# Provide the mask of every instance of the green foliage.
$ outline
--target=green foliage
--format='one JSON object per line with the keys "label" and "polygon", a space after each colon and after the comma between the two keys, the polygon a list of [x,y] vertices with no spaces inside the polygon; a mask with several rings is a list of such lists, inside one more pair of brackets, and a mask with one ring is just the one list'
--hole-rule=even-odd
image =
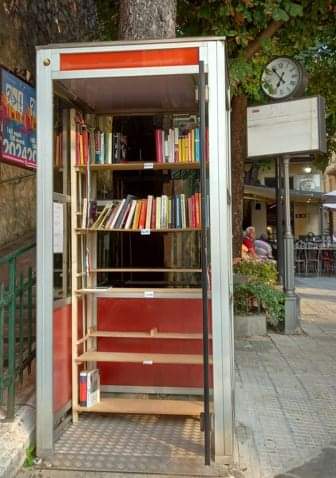
{"label": "green foliage", "polygon": [[31,446],[26,449],[26,457],[24,462],[23,467],[27,468],[31,468],[34,464],[34,461],[36,457],[35,451],[35,447],[34,447]]}
{"label": "green foliage", "polygon": [[277,283],[278,275],[276,265],[273,261],[251,261],[243,260],[234,265],[234,273],[246,276],[249,282],[257,282],[264,285],[273,286]]}
{"label": "green foliage", "polygon": [[[336,49],[335,19],[336,7],[334,0],[304,0],[300,2],[288,0],[244,0],[240,1],[224,0],[178,0],[178,34],[187,36],[202,35],[223,35],[227,37],[228,53],[230,65],[230,80],[232,94],[244,94],[248,96],[250,105],[268,101],[260,89],[260,76],[265,65],[273,56],[284,55],[296,58],[303,62],[308,72],[310,80],[307,94],[312,95],[320,94],[326,98],[327,112],[328,154],[318,159],[321,170],[325,167],[329,157],[336,148],[335,136],[336,130],[336,90],[334,86]],[[251,45],[261,36],[260,47],[250,59],[248,52]],[[263,35],[273,21],[280,22],[278,30],[269,35]]]}
{"label": "green foliage", "polygon": [[[223,35],[227,37],[228,53],[230,65],[230,80],[232,94],[244,94],[248,96],[250,105],[268,101],[260,87],[260,76],[265,65],[273,56],[284,55],[294,57],[303,62],[309,75],[309,85],[307,94],[312,95],[320,94],[326,98],[327,114],[328,153],[318,158],[316,162],[317,166],[324,169],[331,154],[336,151],[336,91],[333,80],[336,76],[336,48],[335,17],[336,9],[335,0],[304,0],[299,2],[290,0],[244,0],[240,1],[224,0],[177,0],[177,36]],[[117,40],[118,28],[119,0],[96,0],[98,12],[100,40]],[[246,54],[251,44],[261,36],[260,48],[251,58]],[[271,35],[262,35],[273,21],[280,22],[280,28]]]}
{"label": "green foliage", "polygon": [[272,287],[264,283],[252,282],[246,282],[248,283],[236,285],[234,288],[234,307],[235,313],[239,314],[243,313],[245,314],[261,309],[265,311],[267,319],[273,326],[281,326],[284,321],[284,305],[285,297],[283,292],[275,289]]}
{"label": "green foliage", "polygon": [[276,289],[276,285],[278,277],[276,266],[274,262],[270,261],[241,261],[234,266],[234,273],[245,279],[234,285],[234,309],[236,314],[247,314],[263,310],[266,314],[267,319],[270,324],[274,326],[281,327],[284,320],[284,295],[282,291]]}

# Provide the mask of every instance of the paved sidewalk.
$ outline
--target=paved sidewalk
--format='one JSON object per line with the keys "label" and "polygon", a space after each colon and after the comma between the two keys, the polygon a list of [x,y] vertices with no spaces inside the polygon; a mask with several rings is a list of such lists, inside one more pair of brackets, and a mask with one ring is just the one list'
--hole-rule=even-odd
{"label": "paved sidewalk", "polygon": [[236,384],[237,458],[247,478],[336,478],[336,280],[327,278],[300,278],[297,282],[297,290],[301,297],[302,335],[288,336],[273,334],[268,337],[251,340],[241,340],[236,343]]}
{"label": "paved sidewalk", "polygon": [[[297,290],[301,297],[301,305],[303,334],[294,336],[285,336],[277,334],[236,342],[236,414],[237,432],[236,463],[239,463],[241,472],[233,472],[232,476],[242,476],[246,478],[336,478],[336,279],[304,278],[297,281]],[[117,478],[122,475],[49,470],[21,472],[20,478],[75,478],[83,477],[92,478],[109,476]]]}

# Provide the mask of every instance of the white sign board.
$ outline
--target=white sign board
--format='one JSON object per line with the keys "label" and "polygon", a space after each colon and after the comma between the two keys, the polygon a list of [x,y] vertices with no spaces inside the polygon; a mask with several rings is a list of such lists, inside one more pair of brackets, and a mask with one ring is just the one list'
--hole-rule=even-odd
{"label": "white sign board", "polygon": [[63,233],[64,235],[63,226],[63,204],[55,202],[53,204],[53,234],[54,238],[53,243],[53,253],[63,253]]}
{"label": "white sign board", "polygon": [[325,107],[324,100],[321,96],[312,97],[251,107],[247,108],[248,152],[248,158],[289,154],[293,154],[313,152],[326,152]]}

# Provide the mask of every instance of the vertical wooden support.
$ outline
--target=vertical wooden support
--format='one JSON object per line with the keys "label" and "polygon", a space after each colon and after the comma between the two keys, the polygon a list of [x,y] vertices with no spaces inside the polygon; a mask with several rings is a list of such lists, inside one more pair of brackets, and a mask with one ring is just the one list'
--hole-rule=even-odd
{"label": "vertical wooden support", "polygon": [[71,257],[72,311],[71,315],[72,323],[72,412],[73,422],[78,422],[78,414],[77,410],[78,404],[78,366],[76,362],[77,353],[78,327],[78,298],[76,294],[77,284],[78,251],[78,238],[75,232],[75,228],[77,227],[77,214],[78,204],[77,191],[78,185],[76,167],[76,126],[75,122],[76,112],[73,108],[70,111],[70,154],[71,172],[70,176],[71,182],[71,246],[72,252]]}

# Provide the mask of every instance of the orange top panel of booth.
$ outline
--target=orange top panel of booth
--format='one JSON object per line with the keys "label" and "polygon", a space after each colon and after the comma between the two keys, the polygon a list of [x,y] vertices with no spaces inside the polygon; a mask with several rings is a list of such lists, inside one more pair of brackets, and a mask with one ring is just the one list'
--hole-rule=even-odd
{"label": "orange top panel of booth", "polygon": [[194,65],[199,63],[199,49],[194,47],[192,48],[176,48],[160,49],[142,50],[124,51],[102,52],[78,53],[62,53],[60,56],[60,67],[61,71],[76,70],[119,68],[157,67],[179,66],[186,65]]}

